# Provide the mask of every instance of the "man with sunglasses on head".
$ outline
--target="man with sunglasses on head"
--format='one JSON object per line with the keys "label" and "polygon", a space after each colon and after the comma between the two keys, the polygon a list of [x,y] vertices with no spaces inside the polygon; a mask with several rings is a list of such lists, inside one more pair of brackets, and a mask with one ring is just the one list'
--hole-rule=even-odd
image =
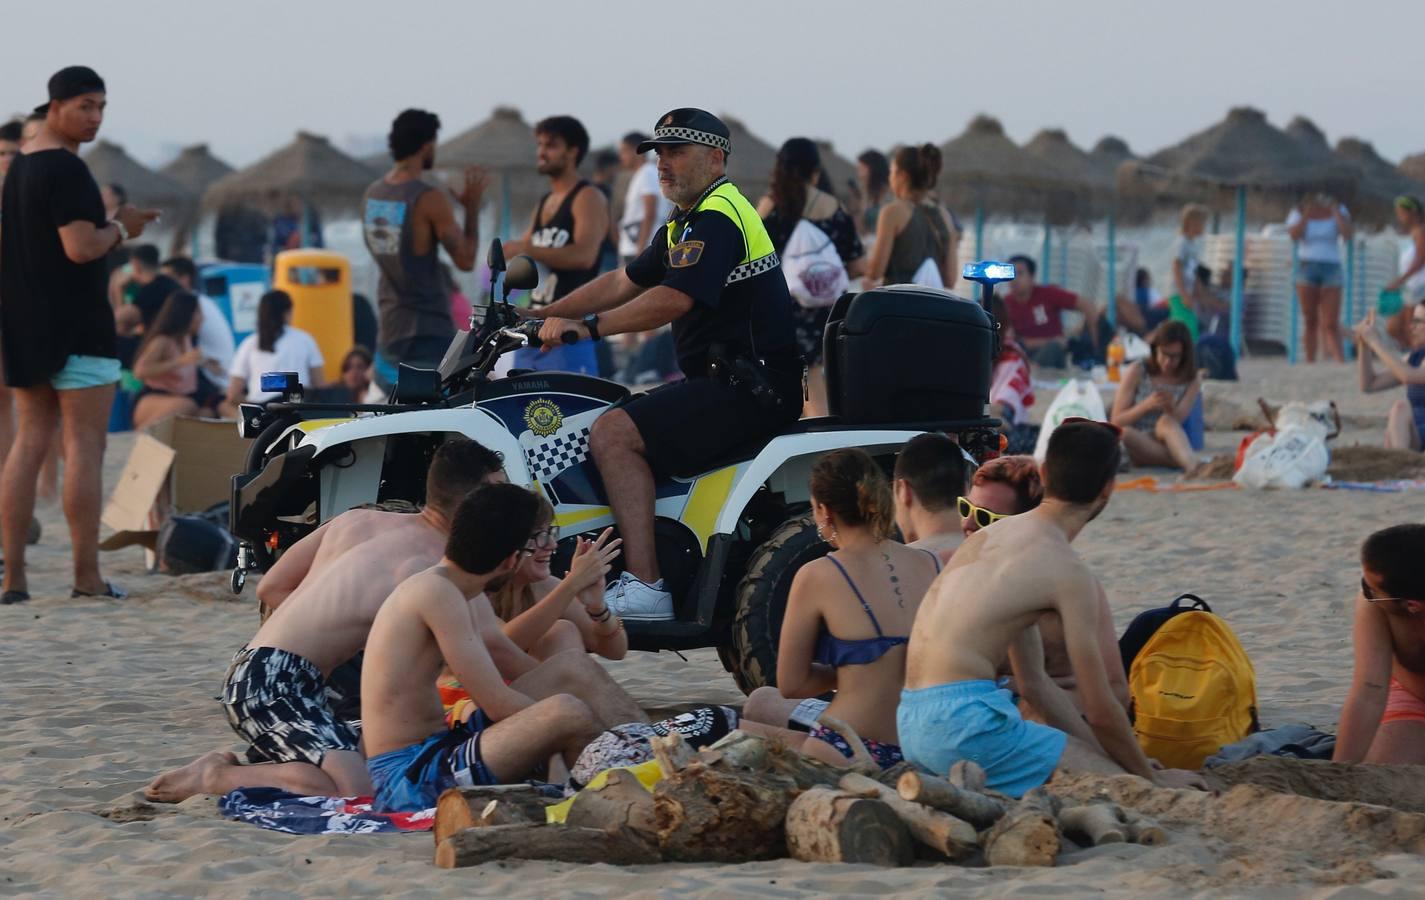
{"label": "man with sunglasses on head", "polygon": [[[1052,434],[1043,468],[1044,500],[1036,510],[997,522],[968,538],[928,593],[917,616],[908,645],[906,683],[898,710],[897,727],[906,758],[932,772],[944,772],[964,758],[984,767],[990,788],[1018,797],[1065,771],[1137,775],[1160,785],[1180,787],[1202,785],[1195,773],[1154,769],[1138,745],[1125,710],[1111,690],[1103,668],[1098,624],[1100,589],[1094,575],[1071,548],[1071,541],[1106,507],[1114,489],[1121,452],[1121,430],[1106,423],[1069,419]],[[1083,703],[1083,713],[1047,673],[1039,621],[1057,617],[1062,623],[1066,649]],[[1007,659],[1020,694],[1045,718],[1045,724],[1025,721],[997,677]]]}
{"label": "man with sunglasses on head", "polygon": [[1425,556],[1425,524],[1404,524],[1381,530],[1368,537],[1361,549],[1362,580],[1354,608],[1353,639],[1355,659],[1352,684],[1341,713],[1334,761],[1425,765],[1425,570],[1420,565]]}

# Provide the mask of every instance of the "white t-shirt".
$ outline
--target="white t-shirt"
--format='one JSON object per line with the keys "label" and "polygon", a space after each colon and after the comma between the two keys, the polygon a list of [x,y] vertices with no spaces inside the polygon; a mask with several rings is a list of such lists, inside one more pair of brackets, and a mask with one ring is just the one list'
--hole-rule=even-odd
{"label": "white t-shirt", "polygon": [[621,257],[636,256],[646,248],[636,243],[643,222],[644,198],[651,195],[657,198],[653,231],[666,220],[672,204],[662,196],[659,183],[656,164],[646,161],[631,178],[626,191],[623,214],[620,223],[619,253]]}
{"label": "white t-shirt", "polygon": [[[1406,304],[1412,304],[1425,301],[1425,267],[1407,280],[1402,291],[1402,295]],[[1407,237],[1403,244],[1399,258],[1399,271],[1403,273],[1413,265],[1415,256],[1415,246],[1413,240]]]}
{"label": "white t-shirt", "polygon": [[198,349],[202,351],[205,365],[199,369],[205,377],[217,387],[225,389],[227,383],[206,368],[207,363],[215,363],[225,372],[230,370],[234,354],[235,344],[234,335],[220,307],[209,297],[199,294],[198,299],[203,319],[195,342]]}
{"label": "white t-shirt", "polygon": [[[1305,262],[1330,263],[1340,264],[1341,258],[1338,242],[1340,235],[1334,216],[1323,219],[1308,219],[1298,250],[1298,260]],[[1294,227],[1303,220],[1299,209],[1293,208],[1286,222],[1288,228]],[[1344,205],[1338,209],[1343,219],[1349,221],[1349,214]]]}
{"label": "white t-shirt", "polygon": [[230,377],[243,379],[248,383],[247,401],[262,402],[276,398],[279,394],[260,391],[261,374],[268,372],[295,371],[305,383],[313,370],[322,368],[324,361],[315,339],[306,332],[288,325],[276,342],[272,352],[259,350],[257,333],[247,336],[238,347],[230,369]]}

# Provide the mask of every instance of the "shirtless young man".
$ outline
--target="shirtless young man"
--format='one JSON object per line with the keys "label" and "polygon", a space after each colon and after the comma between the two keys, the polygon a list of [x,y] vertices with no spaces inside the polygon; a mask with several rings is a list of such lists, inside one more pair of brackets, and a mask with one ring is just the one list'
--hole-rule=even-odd
{"label": "shirtless young man", "polygon": [[961,447],[947,436],[939,433],[925,433],[917,436],[906,443],[896,458],[893,486],[896,524],[908,545],[935,553],[944,565],[963,541],[962,520],[956,502],[967,492],[970,470]]}
{"label": "shirtless young man", "polygon": [[211,752],[183,767],[161,774],[144,792],[151,801],[178,802],[196,793],[222,794],[241,786],[269,785],[303,795],[352,796],[370,794],[370,782],[355,730],[332,710],[325,687],[332,673],[361,651],[379,608],[399,583],[441,559],[454,511],[464,496],[484,482],[504,480],[501,456],[473,441],[459,438],[447,440],[434,454],[427,476],[427,504],[419,515],[357,509],[338,515],[289,549],[258,584],[259,601],[277,610],[232,660],[222,697],[229,723],[250,746],[248,758],[259,766],[240,766],[234,753]]}
{"label": "shirtless young man", "polygon": [[[476,607],[490,608],[483,593],[491,580],[507,575],[533,550],[544,504],[540,496],[515,485],[489,485],[468,496],[456,510],[444,557],[435,565],[405,580],[382,607],[371,630],[363,672],[364,730],[377,810],[407,811],[431,808],[442,790],[457,785],[484,785],[517,781],[551,765],[551,781],[562,776],[553,754],[569,765],[600,730],[589,707],[569,693],[536,700],[506,684],[481,639]],[[436,678],[448,664],[480,708],[468,721],[447,729]],[[588,568],[590,585],[607,573],[606,564]]]}
{"label": "shirtless young man", "polygon": [[1355,657],[1353,683],[1342,710],[1334,761],[1425,765],[1425,574],[1420,561],[1425,558],[1425,525],[1409,523],[1373,533],[1362,546],[1362,590],[1355,603],[1353,634]]}
{"label": "shirtless young man", "polygon": [[[1114,488],[1121,451],[1118,429],[1103,423],[1069,420],[1053,432],[1044,466],[1045,500],[1035,511],[999,522],[970,536],[926,596],[913,627],[908,650],[906,684],[897,713],[898,732],[905,757],[935,773],[945,773],[956,760],[971,759],[986,769],[989,787],[1016,797],[1042,785],[1061,769],[1108,774],[1128,772],[1171,787],[1201,783],[1194,773],[1154,769],[1137,743],[1124,708],[1110,692],[1100,656],[1098,633],[1098,584],[1069,544],[1106,506]],[[1084,704],[1083,716],[1045,670],[1043,643],[1037,623],[1046,613],[1062,620],[1066,648]],[[1020,691],[1048,724],[1025,722],[996,677],[1007,656]]]}

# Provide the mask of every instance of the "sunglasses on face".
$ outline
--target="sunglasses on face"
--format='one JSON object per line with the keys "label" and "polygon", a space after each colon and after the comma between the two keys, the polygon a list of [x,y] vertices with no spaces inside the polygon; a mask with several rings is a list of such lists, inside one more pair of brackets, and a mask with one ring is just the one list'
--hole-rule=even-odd
{"label": "sunglasses on face", "polygon": [[1400,598],[1379,596],[1366,580],[1363,576],[1360,584],[1362,596],[1369,602],[1380,602],[1385,601],[1406,602],[1406,598]]}
{"label": "sunglasses on face", "polygon": [[960,496],[957,500],[958,511],[962,518],[971,519],[981,528],[985,528],[1002,519],[1010,517],[1012,514],[1002,514],[974,505],[966,497]]}
{"label": "sunglasses on face", "polygon": [[531,554],[540,550],[553,549],[559,541],[560,529],[558,525],[552,525],[547,528],[536,532],[532,534],[529,543],[523,548],[524,552]]}

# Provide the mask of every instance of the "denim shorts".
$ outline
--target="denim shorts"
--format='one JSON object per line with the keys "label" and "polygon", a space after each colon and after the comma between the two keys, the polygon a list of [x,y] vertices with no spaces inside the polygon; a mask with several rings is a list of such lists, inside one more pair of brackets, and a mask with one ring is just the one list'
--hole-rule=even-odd
{"label": "denim shorts", "polygon": [[1338,262],[1303,261],[1298,264],[1298,275],[1300,283],[1317,287],[1338,287],[1343,284],[1342,265]]}
{"label": "denim shorts", "polygon": [[120,379],[121,370],[119,360],[114,358],[77,355],[72,355],[67,358],[65,366],[51,378],[51,385],[56,390],[76,390],[103,386],[117,383]]}

